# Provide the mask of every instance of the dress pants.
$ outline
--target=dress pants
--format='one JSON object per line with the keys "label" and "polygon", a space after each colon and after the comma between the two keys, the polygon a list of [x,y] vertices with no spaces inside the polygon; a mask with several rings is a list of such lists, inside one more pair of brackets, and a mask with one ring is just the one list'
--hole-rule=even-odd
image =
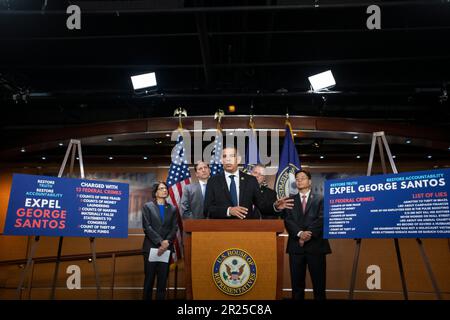
{"label": "dress pants", "polygon": [[311,277],[313,287],[314,297],[315,300],[326,300],[326,256],[323,254],[289,254],[289,260],[291,277],[292,293],[292,298],[298,300],[304,300],[304,296],[306,272],[307,266]]}
{"label": "dress pants", "polygon": [[169,271],[169,263],[157,262],[149,262],[148,260],[149,254],[144,254],[144,272],[145,274],[143,300],[152,300],[153,289],[155,278],[157,278],[157,283],[156,300],[164,300],[166,297],[166,288]]}

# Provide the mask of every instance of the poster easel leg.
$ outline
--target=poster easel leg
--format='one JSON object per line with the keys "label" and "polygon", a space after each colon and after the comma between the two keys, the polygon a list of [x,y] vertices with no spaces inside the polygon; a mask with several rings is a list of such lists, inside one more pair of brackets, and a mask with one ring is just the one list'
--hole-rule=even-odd
{"label": "poster easel leg", "polygon": [[55,266],[54,274],[52,284],[52,288],[50,300],[54,300],[55,296],[56,284],[59,270],[59,266],[61,257],[62,246],[63,242],[63,237],[59,237],[59,241],[58,248],[57,256]]}
{"label": "poster easel leg", "polygon": [[95,237],[90,237],[90,245],[92,256],[92,261],[93,265],[94,273],[96,284],[97,300],[100,300],[100,287],[98,271],[96,261],[96,256],[95,241]]}
{"label": "poster easel leg", "polygon": [[436,295],[437,300],[442,300],[442,296],[435,277],[430,265],[428,257],[427,257],[424,249],[423,246],[422,240],[418,238],[416,238],[417,243],[419,247],[420,252],[426,268],[431,281]]}
{"label": "poster easel leg", "polygon": [[405,279],[402,261],[399,244],[397,237],[396,239],[395,237],[394,242],[396,251],[397,261],[398,263],[401,280],[404,299],[404,300],[408,300],[408,292]]}
{"label": "poster easel leg", "polygon": [[361,246],[361,239],[356,239],[356,246],[354,259],[353,264],[351,279],[349,294],[349,295],[348,299],[352,301],[353,297],[356,281],[356,276],[359,259],[360,250]]}
{"label": "poster easel leg", "polygon": [[23,285],[24,282],[30,268],[32,261],[33,258],[39,242],[40,238],[39,236],[36,236],[33,243],[30,251],[28,255],[26,266],[24,268],[22,272],[17,290],[17,295],[18,299],[21,299],[21,293]]}

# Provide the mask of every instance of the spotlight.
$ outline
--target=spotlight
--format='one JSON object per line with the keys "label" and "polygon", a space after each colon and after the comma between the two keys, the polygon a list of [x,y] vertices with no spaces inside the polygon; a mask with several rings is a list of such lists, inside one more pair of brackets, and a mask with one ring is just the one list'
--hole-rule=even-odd
{"label": "spotlight", "polygon": [[153,73],[140,74],[140,75],[131,76],[131,80],[133,85],[134,90],[136,90],[146,88],[155,87],[157,86],[157,82],[155,74],[155,72],[151,72]]}
{"label": "spotlight", "polygon": [[61,142],[57,144],[61,147],[65,145]]}
{"label": "spotlight", "polygon": [[46,160],[46,157],[44,156],[41,157],[42,160]]}
{"label": "spotlight", "polygon": [[[25,153],[26,151],[26,149],[25,148],[21,148],[20,152]],[[450,146],[449,149],[450,151]]]}
{"label": "spotlight", "polygon": [[115,159],[111,156],[107,159],[111,160]]}
{"label": "spotlight", "polygon": [[405,141],[406,144],[411,144],[412,141],[408,139],[408,140]]}
{"label": "spotlight", "polygon": [[230,105],[228,106],[228,110],[230,113],[234,113],[236,110],[236,106],[234,105]]}
{"label": "spotlight", "polygon": [[359,159],[362,157],[359,155],[357,155],[356,158]]}
{"label": "spotlight", "polygon": [[432,159],[432,155],[428,155],[427,157],[428,159]]}
{"label": "spotlight", "polygon": [[146,156],[143,157],[144,160],[148,160],[148,157]]}
{"label": "spotlight", "polygon": [[393,155],[392,158],[395,159],[396,159],[396,155]]}
{"label": "spotlight", "polygon": [[324,72],[308,77],[313,92],[319,92],[323,90],[326,90],[335,86],[336,84],[335,80],[331,71],[332,70],[329,70]]}
{"label": "spotlight", "polygon": [[354,141],[355,140],[359,138],[359,137],[360,136],[356,135],[354,136],[353,137]]}
{"label": "spotlight", "polygon": [[324,159],[325,158],[322,154],[320,157],[320,159]]}
{"label": "spotlight", "polygon": [[312,145],[313,147],[318,149],[319,147],[320,149],[320,143],[318,141],[314,141]]}
{"label": "spotlight", "polygon": [[108,142],[112,142],[113,140],[113,138],[112,137],[108,137],[107,140]]}
{"label": "spotlight", "polygon": [[171,137],[171,135],[169,134],[164,135],[167,137]]}

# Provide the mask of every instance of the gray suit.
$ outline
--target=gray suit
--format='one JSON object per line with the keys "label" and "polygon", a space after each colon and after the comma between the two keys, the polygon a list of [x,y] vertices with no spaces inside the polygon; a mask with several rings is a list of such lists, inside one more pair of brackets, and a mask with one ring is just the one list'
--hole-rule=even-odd
{"label": "gray suit", "polygon": [[199,182],[191,184],[186,185],[183,190],[181,201],[181,207],[180,205],[181,213],[183,219],[205,219],[204,210],[204,199],[202,193],[201,187]]}

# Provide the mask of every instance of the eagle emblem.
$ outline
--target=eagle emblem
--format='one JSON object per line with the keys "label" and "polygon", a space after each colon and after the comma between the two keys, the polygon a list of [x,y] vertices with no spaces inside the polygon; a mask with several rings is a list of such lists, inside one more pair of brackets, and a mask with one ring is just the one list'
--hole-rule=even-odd
{"label": "eagle emblem", "polygon": [[235,296],[244,294],[252,288],[256,280],[256,264],[252,257],[246,251],[236,248],[231,248],[221,253],[217,258],[213,266],[213,280],[219,290],[226,294]]}

